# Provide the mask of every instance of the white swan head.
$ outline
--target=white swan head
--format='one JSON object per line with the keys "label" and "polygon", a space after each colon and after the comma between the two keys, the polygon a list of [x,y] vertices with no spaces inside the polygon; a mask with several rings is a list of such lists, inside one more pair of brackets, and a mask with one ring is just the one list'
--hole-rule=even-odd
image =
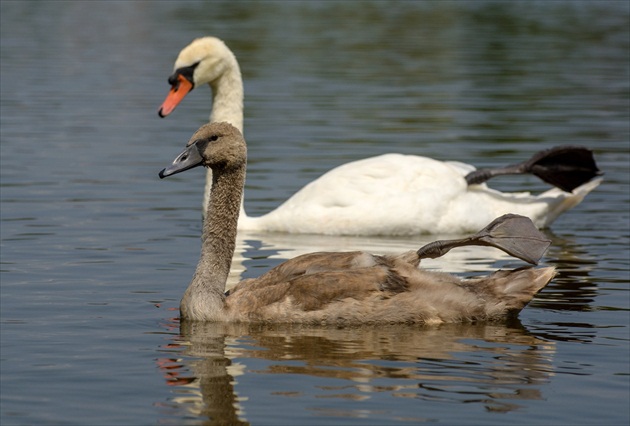
{"label": "white swan head", "polygon": [[168,81],[171,86],[170,92],[159,110],[159,115],[163,117],[168,116],[190,91],[203,84],[210,84],[215,92],[218,90],[217,83],[227,74],[233,74],[240,81],[240,70],[236,59],[232,51],[227,47],[223,41],[215,37],[202,37],[194,40],[180,52],[175,62],[173,72],[169,77]]}

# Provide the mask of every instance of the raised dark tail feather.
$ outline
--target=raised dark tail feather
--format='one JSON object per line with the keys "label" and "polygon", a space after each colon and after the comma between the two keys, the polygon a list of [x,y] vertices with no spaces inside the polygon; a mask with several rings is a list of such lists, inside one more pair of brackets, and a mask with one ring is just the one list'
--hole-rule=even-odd
{"label": "raised dark tail feather", "polygon": [[524,162],[502,168],[490,169],[479,169],[468,174],[465,178],[469,185],[482,183],[496,176],[511,174],[533,174],[545,182],[557,187],[566,192],[571,192],[581,185],[602,174],[598,168],[594,159],[593,153],[589,148],[567,145],[554,147],[534,154],[530,159]]}

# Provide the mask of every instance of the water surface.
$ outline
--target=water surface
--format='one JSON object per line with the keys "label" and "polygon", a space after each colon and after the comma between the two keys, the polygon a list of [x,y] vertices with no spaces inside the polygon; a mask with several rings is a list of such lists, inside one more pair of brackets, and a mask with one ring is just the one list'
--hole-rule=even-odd
{"label": "water surface", "polygon": [[[1,1],[1,10],[1,277],[1,424],[275,424],[625,424],[629,423],[630,219],[629,7],[626,1],[484,2],[97,2]],[[399,152],[468,162],[481,167],[513,163],[556,144],[591,146],[606,177],[601,186],[545,232],[554,242],[541,264],[557,266],[560,275],[512,323],[492,324],[338,329],[202,325],[180,328],[176,306],[198,260],[202,170],[161,182],[156,176],[210,114],[210,89],[200,86],[166,120],[157,117],[176,55],[193,38],[205,35],[221,36],[238,56],[245,81],[245,131],[250,151],[245,209],[254,216],[268,212],[312,179],[341,163],[387,152]],[[254,276],[301,252],[364,248],[384,254],[417,247],[439,237],[378,238],[240,234],[231,281]],[[521,264],[491,250],[469,249],[426,263],[429,268],[472,274]],[[547,187],[534,178],[504,178],[492,184],[497,189],[539,192]]]}

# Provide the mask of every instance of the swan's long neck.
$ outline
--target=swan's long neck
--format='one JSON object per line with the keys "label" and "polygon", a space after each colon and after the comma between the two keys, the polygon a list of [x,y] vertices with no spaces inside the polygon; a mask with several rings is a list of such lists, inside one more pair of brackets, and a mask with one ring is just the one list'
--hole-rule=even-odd
{"label": "swan's long neck", "polygon": [[244,95],[243,84],[240,69],[235,58],[232,64],[226,68],[226,70],[222,76],[210,83],[213,94],[213,98],[212,111],[210,117],[210,122],[228,122],[238,129],[242,134],[243,130],[243,101]]}
{"label": "swan's long neck", "polygon": [[[212,111],[210,117],[210,122],[228,122],[239,130],[243,135],[243,124],[244,120],[243,105],[244,94],[243,83],[239,65],[235,57],[233,55],[226,59],[227,64],[224,73],[218,78],[210,83],[213,95]],[[204,212],[207,210],[213,181],[212,174],[212,170],[208,169],[206,176],[206,184],[204,192],[203,204]],[[243,202],[241,202],[240,209],[240,214],[245,216]]]}
{"label": "swan's long neck", "polygon": [[181,316],[186,319],[199,320],[217,320],[222,318],[225,299],[224,295],[225,285],[229,274],[232,257],[234,253],[238,219],[245,177],[245,162],[240,167],[222,170],[215,170],[213,174],[213,184],[205,219],[203,223],[201,256],[191,283],[183,296],[180,306]]}

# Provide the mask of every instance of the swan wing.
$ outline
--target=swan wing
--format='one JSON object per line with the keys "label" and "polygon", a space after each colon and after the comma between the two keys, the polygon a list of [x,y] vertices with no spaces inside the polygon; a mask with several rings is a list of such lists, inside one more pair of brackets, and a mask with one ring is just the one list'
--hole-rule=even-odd
{"label": "swan wing", "polygon": [[386,258],[380,256],[376,256],[362,251],[356,251],[352,252],[316,252],[301,255],[286,261],[257,278],[242,281],[229,291],[231,296],[244,289],[248,291],[276,286],[282,283],[292,282],[297,278],[305,276],[311,276],[329,272],[349,271],[353,270],[369,268],[380,265],[386,264]]}

